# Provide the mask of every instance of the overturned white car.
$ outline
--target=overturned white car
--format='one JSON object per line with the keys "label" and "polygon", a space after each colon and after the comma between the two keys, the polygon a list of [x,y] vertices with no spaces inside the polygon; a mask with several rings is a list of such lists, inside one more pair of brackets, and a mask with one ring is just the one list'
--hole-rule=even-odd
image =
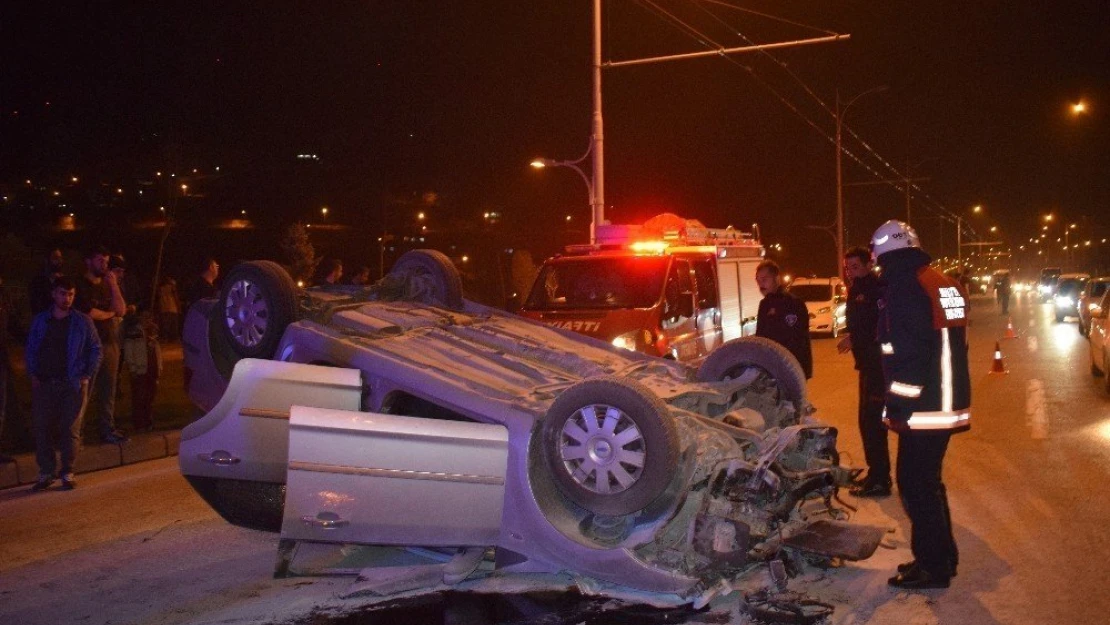
{"label": "overturned white car", "polygon": [[[698,367],[650,357],[464,300],[456,270],[442,253],[419,250],[404,255],[386,278],[374,286],[300,290],[277,264],[262,261],[241,264],[230,272],[219,300],[202,301],[189,312],[185,337],[190,396],[208,413],[182,431],[180,467],[193,486],[228,522],[281,532],[285,552],[298,541],[470,548],[468,554],[493,554],[497,571],[569,572],[644,591],[671,593],[694,601],[716,585],[733,582],[769,562],[867,558],[875,550],[882,532],[841,522],[832,498],[853,472],[839,465],[835,429],[813,420],[798,362],[777,344],[753,337],[737,339],[712,352]],[[465,566],[450,577],[459,580],[471,569]]]}

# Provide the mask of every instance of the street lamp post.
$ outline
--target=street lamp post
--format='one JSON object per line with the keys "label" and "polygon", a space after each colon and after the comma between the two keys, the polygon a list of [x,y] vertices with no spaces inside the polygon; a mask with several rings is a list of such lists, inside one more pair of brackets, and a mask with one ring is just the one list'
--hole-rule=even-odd
{"label": "street lamp post", "polygon": [[867,90],[853,97],[842,109],[840,105],[839,90],[836,94],[836,173],[837,195],[837,215],[836,236],[837,252],[836,267],[842,267],[844,254],[843,193],[842,168],[842,136],[843,118],[852,104],[865,95],[885,90],[887,86],[878,86]]}
{"label": "street lamp post", "polygon": [[[597,203],[597,189],[595,184],[579,165],[590,156],[597,144],[592,140],[590,145],[585,153],[579,158],[575,160],[556,160],[544,158],[536,158],[530,164],[533,168],[540,169],[547,167],[564,167],[574,170],[581,178],[586,186],[592,213],[590,228],[590,243],[596,243],[596,228],[603,218],[603,214],[599,209]],[[596,165],[597,160],[595,156],[595,175],[597,170]]]}

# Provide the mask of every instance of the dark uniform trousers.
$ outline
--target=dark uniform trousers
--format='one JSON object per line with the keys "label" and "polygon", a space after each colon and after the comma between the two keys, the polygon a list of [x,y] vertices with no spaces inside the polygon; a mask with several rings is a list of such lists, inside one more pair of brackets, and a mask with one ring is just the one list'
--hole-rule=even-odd
{"label": "dark uniform trousers", "polygon": [[859,368],[859,386],[858,423],[865,454],[865,459],[868,466],[868,478],[889,480],[891,475],[890,459],[888,447],[888,430],[882,422],[886,388],[882,366],[873,368],[863,367]]}
{"label": "dark uniform trousers", "polygon": [[954,539],[946,490],[942,480],[942,464],[951,435],[948,431],[923,433],[904,433],[899,436],[897,467],[897,484],[904,508],[912,524],[911,549],[915,560],[927,571],[940,573],[951,572],[958,562],[958,550]]}

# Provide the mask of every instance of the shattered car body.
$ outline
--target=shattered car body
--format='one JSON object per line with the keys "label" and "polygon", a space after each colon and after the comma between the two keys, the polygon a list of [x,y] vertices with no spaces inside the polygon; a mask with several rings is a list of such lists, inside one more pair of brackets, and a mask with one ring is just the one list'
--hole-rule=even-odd
{"label": "shattered car body", "polygon": [[[721,583],[731,583],[772,561],[869,557],[880,540],[875,530],[839,522],[832,498],[854,475],[839,463],[835,429],[813,419],[799,365],[779,345],[750,336],[716,349],[698,368],[647,356],[461,299],[457,273],[442,254],[421,250],[404,256],[385,280],[367,289],[293,292],[287,274],[260,262],[234,268],[218,302],[202,302],[189,313],[185,364],[194,370],[189,394],[209,413],[182,431],[180,468],[200,494],[230,523],[281,531],[285,548],[296,541],[491,549],[501,572],[568,572],[639,590],[673,594],[693,601]],[[200,380],[219,385],[213,393]],[[274,300],[292,294],[292,304]]]}

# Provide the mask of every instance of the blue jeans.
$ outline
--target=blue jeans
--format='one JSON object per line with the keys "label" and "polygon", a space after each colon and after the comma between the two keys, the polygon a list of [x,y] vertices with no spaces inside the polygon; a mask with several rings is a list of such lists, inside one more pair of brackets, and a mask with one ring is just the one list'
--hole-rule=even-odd
{"label": "blue jeans", "polygon": [[[67,476],[72,473],[80,438],[80,426],[79,419],[87,399],[87,389],[83,389],[80,384],[63,380],[42,380],[32,393],[32,429],[35,441],[39,478],[51,478],[57,475]],[[56,452],[60,454],[60,471],[56,473]]]}

